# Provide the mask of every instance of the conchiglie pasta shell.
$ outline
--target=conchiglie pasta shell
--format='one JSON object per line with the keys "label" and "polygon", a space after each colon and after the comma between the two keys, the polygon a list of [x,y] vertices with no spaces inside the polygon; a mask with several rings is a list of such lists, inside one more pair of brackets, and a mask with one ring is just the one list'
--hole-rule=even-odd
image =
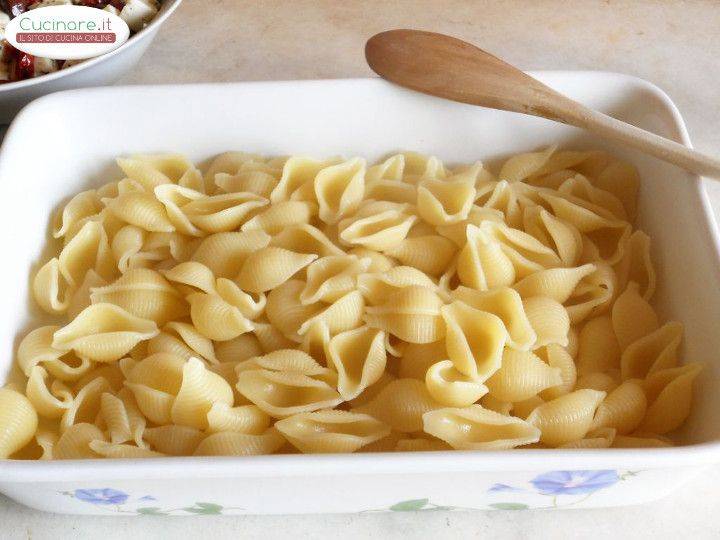
{"label": "conchiglie pasta shell", "polygon": [[477,291],[461,285],[451,293],[452,298],[463,302],[472,308],[498,316],[502,321],[508,333],[507,345],[520,350],[528,350],[535,344],[537,337],[526,315],[520,295],[514,290],[506,287],[502,287],[487,291]]}
{"label": "conchiglie pasta shell", "polygon": [[375,305],[379,304],[386,300],[389,296],[397,292],[401,289],[413,285],[422,286],[432,290],[436,289],[435,283],[423,272],[411,266],[396,266],[386,271],[359,275],[357,279],[358,288],[371,305]]}
{"label": "conchiglie pasta shell", "polygon": [[467,242],[458,255],[457,266],[457,272],[462,284],[475,289],[483,290],[512,285],[516,280],[516,271],[512,262],[503,251],[499,243],[493,241],[491,237],[482,229],[473,225],[467,225]]}
{"label": "conchiglie pasta shell", "polygon": [[182,374],[185,363],[184,358],[168,353],[157,353],[149,356],[133,365],[127,373],[127,382],[142,384],[174,395],[178,392],[182,383]]}
{"label": "conchiglie pasta shell", "polygon": [[578,370],[581,374],[606,371],[620,366],[620,347],[617,341],[610,316],[605,315],[591,319],[585,323],[579,335]]}
{"label": "conchiglie pasta shell", "polygon": [[76,358],[72,353],[52,347],[54,333],[61,328],[57,326],[43,326],[32,331],[21,341],[17,353],[17,362],[24,374],[29,377],[32,369],[35,365],[42,364],[52,376],[63,381],[71,381],[79,379],[93,367],[93,362],[85,358],[81,359]]}
{"label": "conchiglie pasta shell", "polygon": [[595,448],[608,448],[613,445],[616,435],[616,430],[612,428],[599,428],[588,433],[584,439],[564,444],[558,448],[582,448],[586,449]]}
{"label": "conchiglie pasta shell", "polygon": [[163,204],[152,195],[142,192],[136,192],[132,191],[121,194],[117,198],[103,200],[107,207],[115,216],[128,223],[147,231],[166,232],[172,232],[176,229],[169,220],[167,213]]}
{"label": "conchiglie pasta shell", "polygon": [[110,393],[106,392],[101,395],[100,412],[102,416],[112,443],[117,444],[123,443],[133,438],[133,431],[131,425],[131,420],[125,407],[125,403],[119,398]]}
{"label": "conchiglie pasta shell", "polygon": [[221,342],[215,345],[215,353],[219,363],[239,362],[255,356],[263,355],[264,351],[259,340],[252,334],[244,334],[231,340]]}
{"label": "conchiglie pasta shell", "polygon": [[416,216],[408,215],[397,209],[379,212],[365,217],[347,219],[340,222],[340,238],[346,245],[359,246],[378,251],[386,251],[398,245],[404,240],[412,226],[417,220]]}
{"label": "conchiglie pasta shell", "polygon": [[99,303],[88,307],[79,314],[71,323],[55,332],[52,344],[53,348],[64,350],[73,350],[79,355],[100,362],[109,362],[119,359],[140,342],[151,338],[159,333],[157,326],[153,321],[143,319],[135,316],[115,305],[106,303]]}
{"label": "conchiglie pasta shell", "polygon": [[217,176],[224,173],[229,174],[236,174],[242,170],[246,170],[247,164],[265,165],[265,161],[260,155],[251,153],[235,151],[220,153],[213,159],[204,175],[205,180],[210,184]]}
{"label": "conchiglie pasta shell", "polygon": [[612,448],[660,448],[673,447],[672,443],[659,437],[649,437],[625,436],[617,435],[613,441]]}
{"label": "conchiglie pasta shell", "polygon": [[681,343],[683,331],[683,324],[676,322],[670,322],[630,344],[624,351],[620,360],[622,379],[635,378],[643,378],[651,375],[661,370],[676,367],[678,360],[677,351]]}
{"label": "conchiglie pasta shell", "polygon": [[272,290],[268,295],[265,313],[270,323],[286,337],[298,343],[303,340],[298,333],[301,326],[307,321],[316,315],[323,309],[323,305],[318,303],[314,304],[303,305],[300,299],[305,283],[299,280],[290,280]]}
{"label": "conchiglie pasta shell", "polygon": [[614,377],[607,373],[597,372],[591,372],[580,376],[577,381],[575,389],[592,389],[609,393],[616,388],[619,384]]}
{"label": "conchiglie pasta shell", "polygon": [[139,268],[130,270],[110,285],[92,289],[90,297],[93,304],[104,303],[109,303],[117,305],[129,313],[143,319],[151,320],[160,325],[170,320],[174,320],[186,316],[188,312],[188,305],[181,296],[160,273],[153,270]]}
{"label": "conchiglie pasta shell", "polygon": [[321,257],[333,255],[344,255],[344,252],[338,247],[321,231],[312,225],[306,224],[287,227],[272,239],[271,245],[299,253],[311,254],[315,254]]}
{"label": "conchiglie pasta shell", "polygon": [[454,243],[440,235],[430,235],[408,238],[403,240],[395,246],[385,251],[386,254],[397,259],[403,264],[414,267],[427,274],[437,276],[443,273],[450,264],[455,254],[457,249]]}
{"label": "conchiglie pasta shell", "polygon": [[267,353],[282,349],[292,348],[297,344],[286,337],[285,337],[281,331],[272,324],[255,322],[253,325],[253,332],[261,347],[263,352]]}
{"label": "conchiglie pasta shell", "polygon": [[184,364],[182,384],[171,409],[171,417],[174,424],[185,425],[199,429],[206,429],[208,425],[207,413],[215,402],[220,402],[232,406],[233,400],[233,392],[231,387],[223,378],[207,369],[202,361],[196,358],[191,358]]}
{"label": "conchiglie pasta shell", "polygon": [[455,302],[442,308],[442,314],[447,328],[446,347],[449,356],[458,371],[479,382],[485,381],[500,368],[503,348],[507,340],[507,332],[501,320],[493,314],[477,310],[462,302]]}
{"label": "conchiglie pasta shell", "polygon": [[384,344],[384,332],[366,326],[341,333],[331,338],[328,347],[328,357],[331,364],[338,372],[338,378],[337,389],[344,400],[348,401],[356,397],[367,388],[379,380],[385,370],[386,360],[386,354]]}
{"label": "conchiglie pasta shell", "polygon": [[382,389],[373,400],[357,408],[358,412],[365,413],[391,426],[394,430],[406,433],[412,433],[422,430],[422,417],[424,413],[442,407],[431,396],[423,382],[413,379],[398,379],[391,382]]}
{"label": "conchiglie pasta shell", "polygon": [[77,194],[73,197],[53,219],[53,229],[52,233],[54,238],[61,238],[85,218],[92,216],[98,213],[103,209],[99,198],[95,190],[88,190]]}
{"label": "conchiglie pasta shell", "polygon": [[410,184],[404,183],[395,180],[381,179],[367,181],[366,177],[366,184],[365,195],[366,199],[370,199],[386,201],[403,204],[414,204],[417,199],[417,191],[415,186]]}
{"label": "conchiglie pasta shell", "polygon": [[64,459],[88,459],[100,457],[90,448],[89,443],[93,441],[104,441],[105,438],[101,430],[93,424],[85,423],[80,423],[72,426],[64,431],[53,448],[53,459],[63,460]]}
{"label": "conchiglie pasta shell", "polygon": [[628,163],[620,161],[615,161],[606,166],[599,174],[597,178],[596,186],[613,194],[622,202],[628,215],[631,219],[634,217],[637,203],[637,194],[640,183],[640,178],[636,167]]}
{"label": "conchiglie pasta shell", "polygon": [[205,238],[197,248],[191,259],[204,265],[210,269],[216,277],[234,278],[240,270],[246,258],[252,253],[267,246],[271,240],[271,236],[261,230],[253,230],[244,232],[226,232],[213,234]]}
{"label": "conchiglie pasta shell", "polygon": [[48,384],[48,374],[46,370],[40,366],[35,365],[32,369],[26,387],[25,394],[27,398],[31,403],[37,414],[46,418],[59,418],[70,407],[73,400],[72,392],[61,382],[58,380],[53,381],[49,389]]}
{"label": "conchiglie pasta shell", "polygon": [[305,352],[291,349],[273,351],[263,356],[251,358],[236,365],[235,370],[238,374],[243,371],[259,368],[279,372],[294,372],[309,376],[327,383],[332,386],[336,386],[337,380],[337,374],[331,369],[322,366],[313,358]]}
{"label": "conchiglie pasta shell", "polygon": [[390,427],[368,415],[359,413],[336,410],[327,410],[310,413],[303,413],[286,418],[277,422],[275,426],[291,444],[304,453],[343,453],[354,452],[366,445],[384,438],[390,434]]}
{"label": "conchiglie pasta shell", "polygon": [[273,175],[261,170],[245,170],[233,175],[225,173],[219,173],[215,175],[214,182],[222,192],[230,193],[241,192],[248,192],[253,193],[265,198],[269,198],[271,192],[276,185],[278,180]]}
{"label": "conchiglie pasta shell", "polygon": [[348,402],[352,408],[357,408],[373,400],[380,392],[384,388],[393,381],[397,379],[398,377],[388,371],[385,371],[377,382],[365,389],[359,396]]}
{"label": "conchiglie pasta shell", "polygon": [[498,175],[498,178],[510,182],[517,182],[543,171],[543,167],[555,152],[557,148],[556,146],[551,146],[540,152],[525,153],[512,156],[504,163]]}
{"label": "conchiglie pasta shell", "polygon": [[338,163],[339,159],[333,158],[322,161],[300,156],[293,156],[286,161],[283,168],[281,177],[277,185],[273,190],[270,197],[272,203],[276,203],[286,200],[290,200],[291,196],[307,184],[311,186],[313,181],[321,170],[334,164]]}
{"label": "conchiglie pasta shell", "polygon": [[408,286],[391,295],[382,305],[365,308],[365,320],[369,326],[381,329],[405,341],[412,343],[430,343],[443,338],[445,331],[440,309],[443,303],[437,294],[428,288],[420,286]]}
{"label": "conchiglie pasta shell", "polygon": [[657,278],[650,255],[650,237],[640,230],[636,230],[630,237],[627,243],[623,257],[618,263],[615,268],[618,276],[618,283],[621,290],[625,288],[629,282],[633,282],[637,283],[639,287],[639,291],[646,300],[650,300],[655,291]]}
{"label": "conchiglie pasta shell", "polygon": [[437,439],[432,439],[419,438],[415,439],[402,439],[397,442],[394,449],[397,452],[411,452],[438,451],[450,450],[453,448],[445,442]]}
{"label": "conchiglie pasta shell", "polygon": [[45,312],[53,314],[67,311],[70,296],[72,292],[61,280],[59,265],[59,259],[53,258],[41,267],[33,279],[32,284],[32,289],[33,299]]}
{"label": "conchiglie pasta shell", "polygon": [[423,415],[423,428],[425,432],[445,441],[456,450],[497,450],[506,449],[537,442],[540,436],[539,429],[520,419],[504,415],[485,409],[479,405],[472,405],[465,408],[447,408],[428,412]]}
{"label": "conchiglie pasta shell", "polygon": [[355,288],[358,274],[366,272],[372,260],[365,258],[361,259],[353,255],[345,256],[329,256],[316,260],[307,267],[307,282],[303,291],[300,296],[302,304],[310,304],[321,301],[332,302],[338,299]]}
{"label": "conchiglie pasta shell", "polygon": [[147,417],[153,423],[161,425],[172,422],[171,411],[175,396],[166,392],[152,388],[143,384],[126,382],[125,386],[132,392],[143,415]]}
{"label": "conchiglie pasta shell", "polygon": [[319,205],[319,218],[326,223],[332,224],[355,211],[362,201],[365,189],[365,160],[360,158],[354,158],[345,162],[322,169],[314,179],[314,192]]}
{"label": "conchiglie pasta shell", "polygon": [[500,414],[508,416],[514,408],[514,404],[497,398],[489,393],[484,396],[480,400],[479,404],[486,409],[491,410]]}
{"label": "conchiglie pasta shell", "polygon": [[178,232],[187,235],[200,236],[204,233],[194,225],[183,210],[183,207],[194,201],[208,198],[205,194],[199,191],[185,187],[173,184],[164,184],[154,188],[154,193],[156,197],[164,206],[169,220]]}
{"label": "conchiglie pasta shell", "polygon": [[559,370],[561,379],[560,383],[549,388],[545,389],[540,392],[541,397],[546,400],[551,400],[572,391],[575,387],[577,379],[577,369],[574,361],[567,349],[556,344],[548,344],[545,348],[538,351],[538,354],[543,354],[543,358],[550,366]]}
{"label": "conchiglie pasta shell", "polygon": [[195,261],[188,261],[179,264],[170,269],[161,272],[167,280],[177,284],[185,285],[189,290],[204,292],[210,294],[216,292],[216,281],[212,270],[203,264]]}
{"label": "conchiglie pasta shell", "polygon": [[235,338],[242,334],[253,330],[252,322],[244,317],[240,309],[230,304],[218,295],[201,293],[194,293],[187,297],[191,307],[190,314],[194,327],[204,336],[212,340],[223,341]]}
{"label": "conchiglie pasta shell", "polygon": [[403,351],[403,355],[400,360],[400,364],[398,373],[400,378],[412,378],[425,381],[427,370],[434,364],[448,357],[444,340],[438,341],[426,344],[408,344]]}
{"label": "conchiglie pasta shell", "polygon": [[235,230],[248,219],[252,212],[268,204],[268,200],[251,193],[226,193],[197,199],[189,202],[181,207],[181,211],[194,226],[207,233],[229,232]]}
{"label": "conchiglie pasta shell", "polygon": [[101,398],[102,394],[111,390],[111,386],[105,378],[99,376],[83,386],[76,395],[70,406],[64,412],[61,418],[59,427],[61,432],[67,429],[74,424],[79,423],[95,421],[101,411]]}
{"label": "conchiglie pasta shell", "polygon": [[379,252],[363,247],[357,247],[349,250],[348,254],[354,255],[363,259],[369,259],[370,263],[366,271],[371,273],[380,272],[385,272],[397,265],[397,261]]}
{"label": "conchiglie pasta shell", "polygon": [[281,372],[262,369],[249,369],[238,373],[238,380],[237,387],[241,394],[248,398],[261,409],[274,418],[284,418],[298,413],[333,407],[342,401],[341,396],[327,383],[297,372],[285,371]]}
{"label": "conchiglie pasta shell", "polygon": [[596,409],[606,396],[605,392],[583,389],[562,396],[538,406],[528,417],[526,421],[541,429],[541,442],[554,447],[583,439],[590,429]]}
{"label": "conchiglie pasta shell", "polygon": [[512,286],[524,298],[535,296],[543,296],[551,298],[560,303],[564,303],[568,300],[580,281],[580,280],[594,272],[596,268],[595,265],[588,264],[574,268],[557,268],[542,270],[528,276]]}
{"label": "conchiglie pasta shell", "polygon": [[169,425],[145,429],[144,438],[154,449],[165,454],[177,456],[192,455],[204,436],[202,432],[194,428],[184,426]]}
{"label": "conchiglie pasta shell", "polygon": [[562,383],[560,369],[549,366],[537,356],[531,352],[518,351],[508,348],[503,351],[501,367],[485,383],[494,397],[503,401],[510,402],[525,401],[543,390]]}
{"label": "conchiglie pasta shell", "polygon": [[637,283],[631,282],[626,289],[616,300],[612,309],[612,321],[616,336],[622,352],[632,343],[658,329],[659,325],[657,316],[654,310],[645,299],[640,296]]}
{"label": "conchiglie pasta shell", "polygon": [[208,427],[207,432],[212,433],[227,431],[231,431],[250,434],[259,435],[269,428],[271,423],[271,417],[255,405],[247,405],[235,407],[223,402],[214,402],[207,414]]}
{"label": "conchiglie pasta shell", "polygon": [[629,380],[624,382],[607,395],[604,401],[598,406],[593,423],[593,428],[609,427],[616,429],[619,434],[626,434],[635,430],[642,421],[647,409],[647,400],[641,382],[637,380]]}
{"label": "conchiglie pasta shell", "polygon": [[22,448],[31,441],[37,429],[38,423],[38,416],[29,399],[20,393],[8,388],[0,388],[0,458],[5,459]]}
{"label": "conchiglie pasta shell", "polygon": [[360,291],[351,291],[336,301],[328,307],[303,323],[298,330],[299,335],[305,335],[313,325],[324,324],[331,335],[351,330],[359,326],[362,321],[364,306],[364,300]]}
{"label": "conchiglie pasta shell", "polygon": [[123,459],[153,458],[165,456],[164,454],[144,448],[140,448],[132,445],[124,444],[115,444],[100,440],[91,440],[88,445],[91,450],[100,456],[108,458]]}
{"label": "conchiglie pasta shell", "polygon": [[417,200],[418,212],[423,219],[434,226],[447,225],[459,222],[466,218],[473,204],[476,192],[472,181],[459,180],[451,181],[425,180],[418,185],[417,194]]}
{"label": "conchiglie pasta shell", "polygon": [[694,380],[703,368],[701,363],[692,363],[679,367],[658,371],[649,376],[644,384],[649,404],[645,417],[640,425],[641,430],[662,435],[679,427],[685,421],[689,414],[692,400],[692,387]]}
{"label": "conchiglie pasta shell", "polygon": [[295,274],[304,268],[318,257],[314,255],[302,254],[275,247],[266,247],[251,254],[244,263],[241,270],[236,279],[237,284],[245,291],[254,292],[262,292],[274,289],[289,279]]}
{"label": "conchiglie pasta shell", "polygon": [[242,226],[240,230],[245,231],[260,229],[271,235],[279,234],[284,228],[289,226],[309,223],[313,217],[317,215],[318,211],[318,207],[315,203],[306,201],[285,201],[274,204],[265,210],[246,221]]}
{"label": "conchiglie pasta shell", "polygon": [[66,314],[69,319],[73,319],[92,303],[91,296],[91,291],[97,288],[102,287],[107,285],[107,281],[91,268],[87,272],[81,284],[73,293],[68,301]]}
{"label": "conchiglie pasta shell", "polygon": [[524,311],[531,325],[537,336],[535,347],[539,347],[550,344],[557,344],[563,346],[568,346],[568,335],[570,327],[570,320],[567,310],[560,304],[551,298],[543,297],[531,297],[523,300]]}
{"label": "conchiglie pasta shell", "polygon": [[274,427],[269,429],[263,434],[257,435],[228,431],[211,434],[201,441],[193,455],[202,456],[240,456],[270,454],[276,452],[285,444],[285,439]]}
{"label": "conchiglie pasta shell", "polygon": [[151,189],[155,186],[178,181],[190,170],[194,169],[193,165],[184,156],[176,154],[137,154],[129,157],[116,159],[117,164],[127,177],[138,182],[146,189]]}
{"label": "conchiglie pasta shell", "polygon": [[160,352],[165,352],[173,354],[186,360],[193,356],[199,356],[212,363],[218,363],[212,341],[201,335],[191,324],[176,322],[171,322],[164,327],[162,332],[150,340],[148,343],[147,353],[151,355]]}
{"label": "conchiglie pasta shell", "polygon": [[459,372],[451,360],[445,360],[435,363],[427,370],[425,380],[427,388],[430,394],[437,402],[447,406],[460,407],[466,407],[477,401],[489,391],[486,386]]}
{"label": "conchiglie pasta shell", "polygon": [[524,209],[523,220],[524,230],[555,251],[560,258],[564,266],[574,266],[582,253],[583,243],[581,234],[575,227],[557,218],[539,206],[531,206]]}

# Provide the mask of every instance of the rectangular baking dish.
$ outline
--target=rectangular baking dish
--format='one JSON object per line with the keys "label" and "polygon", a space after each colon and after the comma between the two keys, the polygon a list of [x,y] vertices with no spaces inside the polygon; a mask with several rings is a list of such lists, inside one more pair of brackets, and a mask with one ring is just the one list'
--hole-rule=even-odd
{"label": "rectangular baking dish", "polygon": [[[656,296],[660,317],[678,319],[687,326],[683,357],[708,364],[697,385],[693,414],[678,436],[683,446],[665,449],[541,450],[333,455],[289,455],[248,457],[36,462],[0,461],[0,491],[18,502],[41,510],[79,514],[168,514],[365,512],[385,510],[490,509],[631,505],[661,497],[720,458],[720,331],[720,244],[711,209],[699,178],[627,149],[614,147],[584,132],[540,119],[444,101],[405,91],[378,80],[355,80],[271,82],[88,89],[55,94],[31,103],[14,121],[0,151],[0,241],[6,257],[0,268],[0,324],[1,378],[12,377],[12,360],[19,338],[38,323],[28,295],[29,276],[43,256],[51,213],[72,194],[119,177],[113,159],[120,155],[138,152],[181,152],[200,162],[226,150],[243,150],[265,154],[359,155],[374,159],[394,150],[409,149],[436,155],[448,163],[488,160],[554,143],[573,148],[604,148],[635,163],[642,173],[639,226],[651,235],[660,281]],[[631,76],[600,72],[534,72],[544,83],[590,106],[685,144],[691,144],[683,121],[670,99],[654,85]]]}

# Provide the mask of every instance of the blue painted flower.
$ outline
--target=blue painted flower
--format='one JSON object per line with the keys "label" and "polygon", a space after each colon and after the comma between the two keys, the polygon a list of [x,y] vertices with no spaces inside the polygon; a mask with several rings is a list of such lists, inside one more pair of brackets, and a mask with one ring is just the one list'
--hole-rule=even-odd
{"label": "blue painted flower", "polygon": [[148,495],[141,497],[137,500],[140,501],[153,501],[157,500],[155,497]]}
{"label": "blue painted flower", "polygon": [[496,483],[487,490],[490,492],[519,492],[526,491],[521,488],[511,486],[506,484]]}
{"label": "blue painted flower", "polygon": [[619,481],[619,477],[616,471],[612,470],[578,470],[574,471],[553,471],[542,474],[534,478],[531,482],[536,489],[542,494],[547,495],[554,495],[567,494],[569,495],[590,493],[607,487],[614,484]]}
{"label": "blue painted flower", "polygon": [[125,503],[130,495],[120,491],[110,488],[104,488],[102,489],[81,489],[75,490],[74,494],[77,499],[94,504],[103,505],[117,505]]}

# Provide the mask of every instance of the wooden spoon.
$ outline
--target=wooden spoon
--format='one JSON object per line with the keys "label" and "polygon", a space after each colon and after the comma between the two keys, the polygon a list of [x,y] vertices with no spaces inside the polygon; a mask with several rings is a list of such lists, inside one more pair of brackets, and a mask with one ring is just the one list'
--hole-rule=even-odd
{"label": "wooden spoon", "polygon": [[455,101],[538,116],[589,130],[603,137],[620,142],[697,174],[720,178],[720,160],[702,154],[682,145],[588,108],[551,89],[518,69],[467,42],[442,34],[412,30],[392,30],[377,34],[367,41],[365,52],[368,64],[380,76],[399,85],[424,93]]}

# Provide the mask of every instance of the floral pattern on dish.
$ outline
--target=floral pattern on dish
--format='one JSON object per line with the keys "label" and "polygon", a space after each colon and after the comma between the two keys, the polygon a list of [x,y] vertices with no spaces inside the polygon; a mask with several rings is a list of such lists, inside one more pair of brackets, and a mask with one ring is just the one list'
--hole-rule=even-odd
{"label": "floral pattern on dish", "polygon": [[[384,508],[365,510],[361,513],[386,511],[397,512],[426,511],[481,510],[525,510],[529,509],[571,507],[582,503],[595,493],[637,475],[638,471],[626,471],[621,474],[615,470],[570,470],[566,471],[551,471],[539,474],[527,481],[527,487],[502,483],[495,483],[486,490],[487,494],[512,493],[523,498],[517,500],[492,502],[483,507],[474,508],[436,504],[428,498],[417,498],[400,501]],[[156,506],[147,506],[143,503],[156,500],[154,496],[146,495],[136,498],[125,492],[112,488],[104,487],[79,489],[58,492],[80,501],[123,514],[148,515],[219,515],[227,513],[251,513],[240,507],[227,507],[213,502],[195,502],[189,506],[168,507]]]}

